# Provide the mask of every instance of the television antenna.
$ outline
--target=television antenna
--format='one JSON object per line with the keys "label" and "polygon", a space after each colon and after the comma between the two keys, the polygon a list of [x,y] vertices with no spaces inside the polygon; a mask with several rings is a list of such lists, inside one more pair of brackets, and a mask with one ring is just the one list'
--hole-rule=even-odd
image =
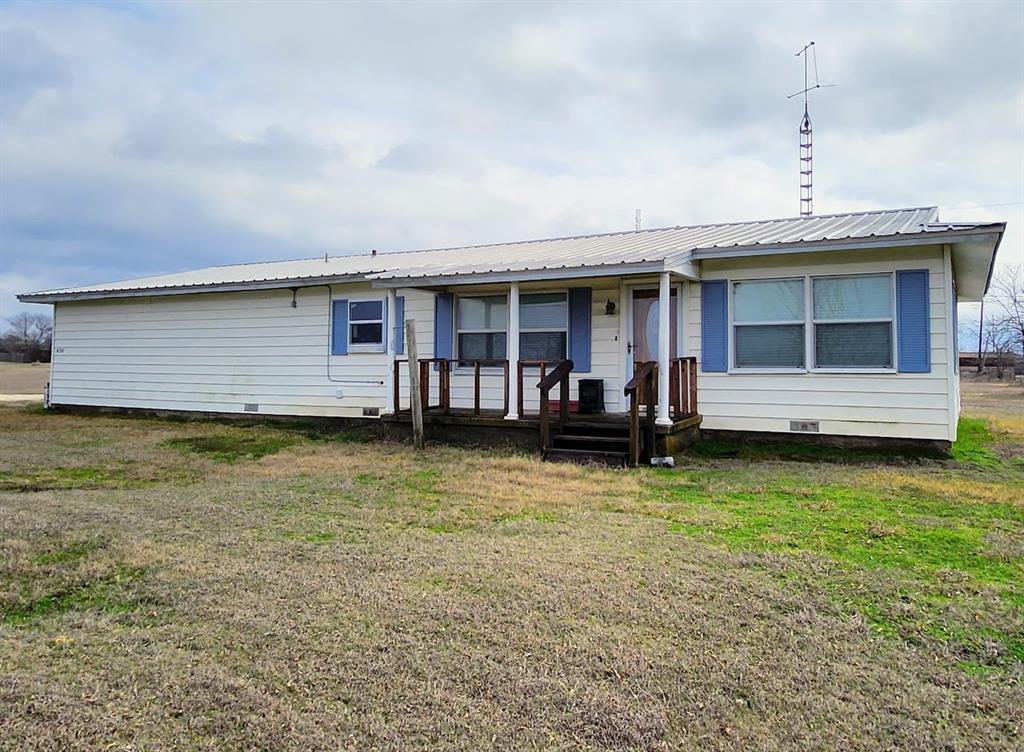
{"label": "television antenna", "polygon": [[[803,58],[804,68],[804,89],[787,96],[788,100],[803,94],[804,104],[804,111],[799,130],[800,136],[800,216],[811,216],[813,212],[813,159],[812,155],[813,131],[809,111],[809,93],[815,89],[834,87],[836,84],[821,84],[818,75],[815,47],[815,42],[811,41],[794,55]],[[809,57],[813,62],[814,82],[812,86],[809,81]]]}

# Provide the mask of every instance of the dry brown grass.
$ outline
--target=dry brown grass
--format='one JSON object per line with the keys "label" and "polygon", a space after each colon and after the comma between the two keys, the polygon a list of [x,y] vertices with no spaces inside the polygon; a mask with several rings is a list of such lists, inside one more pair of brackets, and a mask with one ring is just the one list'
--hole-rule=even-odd
{"label": "dry brown grass", "polygon": [[42,395],[45,385],[49,378],[49,364],[35,363],[28,364],[20,363],[0,363],[0,394],[31,394]]}
{"label": "dry brown grass", "polygon": [[[840,485],[899,504],[922,495],[997,505],[1015,479],[942,464],[854,466],[784,462],[690,461],[681,472],[617,471],[540,463],[534,456],[433,447],[418,455],[403,445],[311,440],[288,433],[293,445],[273,455],[227,463],[167,446],[182,437],[278,435],[280,429],[43,414],[0,408],[0,475],[10,487],[0,497],[0,749],[478,750],[483,749],[661,750],[676,749],[1018,749],[1024,724],[1022,671],[1006,653],[1006,634],[1024,634],[1024,616],[1007,594],[954,569],[924,590],[920,574],[896,567],[879,576],[840,559],[803,549],[786,552],[794,538],[780,530],[757,548],[679,532],[678,525],[742,532],[744,499],[768,498],[787,516],[797,507],[828,515],[846,503],[826,490]],[[1024,532],[1014,517],[991,520],[983,545],[1002,571],[1018,571]],[[866,532],[882,546],[900,541],[906,524],[872,518]],[[979,643],[935,636],[931,627],[966,629],[985,624]],[[887,624],[924,620],[908,638],[880,631],[879,603]],[[935,610],[903,614],[925,595],[936,598]]]}

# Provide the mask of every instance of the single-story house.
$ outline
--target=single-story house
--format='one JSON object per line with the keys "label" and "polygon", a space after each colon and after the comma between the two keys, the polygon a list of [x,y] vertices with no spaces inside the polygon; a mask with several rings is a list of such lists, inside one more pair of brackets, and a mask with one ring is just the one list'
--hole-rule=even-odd
{"label": "single-story house", "polygon": [[[49,405],[379,420],[399,425],[409,420],[410,378],[404,320],[414,321],[427,423],[461,435],[542,430],[548,455],[626,461],[630,437],[642,456],[671,451],[676,433],[744,433],[785,437],[802,434],[876,441],[899,440],[947,445],[956,438],[959,404],[955,303],[979,301],[986,291],[1005,223],[942,223],[930,207],[643,230],[457,248],[342,256],[230,266],[20,295],[21,300],[55,305]],[[552,400],[542,412],[542,392]]]}

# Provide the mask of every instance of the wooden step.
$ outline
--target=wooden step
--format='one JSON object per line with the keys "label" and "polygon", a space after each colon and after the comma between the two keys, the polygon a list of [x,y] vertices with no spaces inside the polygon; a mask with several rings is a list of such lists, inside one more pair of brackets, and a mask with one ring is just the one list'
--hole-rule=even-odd
{"label": "wooden step", "polygon": [[587,449],[550,448],[544,451],[544,460],[554,462],[566,462],[582,464],[598,464],[616,467],[626,467],[628,456],[628,452],[606,451]]}
{"label": "wooden step", "polygon": [[589,449],[611,451],[628,451],[629,445],[629,436],[608,436],[577,434],[558,434],[553,437],[554,447],[559,448]]}
{"label": "wooden step", "polygon": [[593,422],[586,422],[573,420],[567,422],[561,426],[561,435],[579,435],[594,436],[617,437],[626,437],[628,440],[629,432],[629,426],[625,424]]}

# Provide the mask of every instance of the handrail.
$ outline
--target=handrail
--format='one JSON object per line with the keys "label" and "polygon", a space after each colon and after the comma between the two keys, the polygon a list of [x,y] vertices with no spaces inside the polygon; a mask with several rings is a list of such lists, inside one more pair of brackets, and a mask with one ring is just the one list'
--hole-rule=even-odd
{"label": "handrail", "polygon": [[657,363],[653,361],[645,361],[635,365],[634,377],[624,386],[624,395],[630,397],[629,466],[638,466],[641,453],[640,439],[639,398],[641,392],[645,393],[646,398],[645,443],[645,450],[648,455],[653,455],[655,444],[655,402],[657,390]]}
{"label": "handrail", "polygon": [[537,384],[537,388],[543,391],[548,391],[558,383],[573,370],[574,364],[572,360],[563,360],[558,366],[544,377]]}
{"label": "handrail", "polygon": [[550,444],[550,412],[549,393],[554,386],[559,385],[560,420],[563,425],[569,420],[569,375],[575,366],[572,360],[563,360],[548,374],[537,383],[537,387],[540,391],[540,412],[539,416],[540,438],[540,443],[542,450],[546,450]]}
{"label": "handrail", "polygon": [[637,366],[632,379],[625,385],[624,392],[624,396],[630,396],[630,393],[640,388],[643,382],[650,372],[656,369],[657,365],[656,361],[644,361],[636,365]]}

